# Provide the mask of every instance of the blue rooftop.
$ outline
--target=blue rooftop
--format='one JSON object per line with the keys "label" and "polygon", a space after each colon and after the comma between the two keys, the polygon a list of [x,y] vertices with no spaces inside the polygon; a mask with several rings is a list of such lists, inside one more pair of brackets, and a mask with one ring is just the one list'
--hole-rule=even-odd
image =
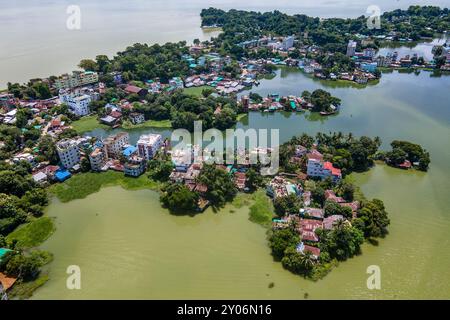
{"label": "blue rooftop", "polygon": [[1,260],[1,259],[6,253],[11,251],[11,250],[4,248],[0,248],[0,262]]}
{"label": "blue rooftop", "polygon": [[60,169],[56,171],[55,176],[58,181],[62,182],[70,178],[71,177],[71,173],[68,170]]}
{"label": "blue rooftop", "polygon": [[132,155],[132,154],[136,152],[137,148],[138,147],[132,146],[127,147],[123,152],[123,155],[126,157],[128,157]]}

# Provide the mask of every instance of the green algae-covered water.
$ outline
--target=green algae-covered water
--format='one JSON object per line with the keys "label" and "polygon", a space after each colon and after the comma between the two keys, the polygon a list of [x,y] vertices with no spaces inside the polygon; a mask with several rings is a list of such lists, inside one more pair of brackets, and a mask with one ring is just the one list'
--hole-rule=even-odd
{"label": "green algae-covered water", "polygon": [[[449,175],[450,151],[450,77],[431,77],[431,73],[411,74],[386,73],[379,84],[362,89],[342,88],[318,81],[313,81],[297,71],[283,69],[273,80],[263,81],[255,91],[261,93],[299,94],[304,90],[323,88],[342,98],[342,111],[338,116],[324,118],[301,114],[269,114],[251,113],[239,127],[279,128],[281,140],[285,141],[295,134],[335,131],[352,132],[356,135],[380,136],[384,142],[383,149],[394,139],[405,139],[422,144],[431,154],[432,163],[429,172],[405,171],[380,165],[365,173],[352,175],[368,198],[378,197],[384,201],[391,218],[390,234],[376,246],[365,244],[362,255],[342,263],[321,281],[312,282],[293,275],[272,260],[266,241],[265,229],[248,220],[248,208],[244,207],[239,209],[229,206],[217,213],[208,210],[203,214],[192,217],[173,216],[160,207],[157,194],[151,191],[126,191],[118,187],[106,188],[84,199],[62,204],[57,200],[52,201],[47,214],[56,218],[57,232],[41,247],[54,253],[55,258],[50,267],[50,281],[35,293],[35,299],[55,299],[132,298],[141,299],[190,298],[303,299],[306,292],[310,299],[386,299],[391,298],[450,299],[450,185]],[[79,265],[82,273],[82,290],[66,290],[66,268],[70,265]],[[368,290],[366,286],[368,265],[378,265],[381,269],[381,290]],[[268,287],[271,282],[276,285],[272,288]]]}

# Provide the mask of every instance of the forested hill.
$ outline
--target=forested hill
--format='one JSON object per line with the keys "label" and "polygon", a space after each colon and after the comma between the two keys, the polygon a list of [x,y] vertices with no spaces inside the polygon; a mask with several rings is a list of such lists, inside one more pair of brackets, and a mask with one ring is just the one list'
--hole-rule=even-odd
{"label": "forested hill", "polygon": [[201,13],[202,26],[209,26],[214,25],[223,27],[224,32],[220,35],[219,40],[235,43],[248,40],[258,36],[269,34],[283,36],[292,35],[303,36],[305,31],[314,44],[321,46],[328,46],[329,51],[342,51],[348,40],[353,34],[376,35],[385,35],[395,31],[396,37],[417,40],[423,37],[431,37],[436,33],[441,33],[450,29],[450,17],[448,8],[441,9],[435,6],[412,6],[405,10],[397,10],[383,13],[381,17],[381,29],[367,29],[367,17],[363,16],[348,19],[338,18],[321,19],[317,17],[312,17],[302,14],[290,15],[277,11],[263,13],[251,11],[230,10],[227,12],[216,8],[203,9]]}

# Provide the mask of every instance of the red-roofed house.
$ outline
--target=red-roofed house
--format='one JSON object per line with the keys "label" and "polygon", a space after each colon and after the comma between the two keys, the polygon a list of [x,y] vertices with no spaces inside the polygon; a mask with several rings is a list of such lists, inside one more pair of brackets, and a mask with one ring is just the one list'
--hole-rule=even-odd
{"label": "red-roofed house", "polygon": [[308,160],[312,159],[321,161],[323,160],[323,156],[320,152],[315,149],[312,149],[310,153],[306,154]]}
{"label": "red-roofed house", "polygon": [[318,259],[320,255],[320,250],[319,248],[307,245],[304,245],[303,248],[303,252],[311,252],[311,253],[315,259]]}
{"label": "red-roofed house", "polygon": [[412,166],[410,161],[409,160],[405,160],[404,162],[398,165],[399,168],[406,169],[410,169]]}
{"label": "red-roofed house", "polygon": [[307,164],[307,175],[311,177],[320,177],[321,179],[325,179],[331,177],[334,183],[338,181],[342,178],[341,170],[334,167],[332,163],[327,161],[323,162],[316,157],[318,156],[309,156]]}
{"label": "red-roofed house", "polygon": [[318,242],[320,238],[316,235],[315,230],[323,227],[322,221],[310,219],[301,219],[299,224],[298,231],[301,236],[302,240],[314,242]]}
{"label": "red-roofed house", "polygon": [[326,217],[323,221],[323,225],[324,229],[329,230],[331,230],[336,222],[340,220],[342,220],[345,218],[341,215],[331,215],[333,216]]}
{"label": "red-roofed house", "polygon": [[314,219],[323,219],[324,217],[324,210],[319,208],[315,208],[307,207],[305,208],[300,210],[300,214],[303,216],[310,217]]}
{"label": "red-roofed house", "polygon": [[357,211],[360,207],[360,205],[358,201],[354,201],[350,203],[339,203],[340,206],[346,207],[350,207],[352,211],[353,218],[355,218],[357,214]]}
{"label": "red-roofed house", "polygon": [[111,112],[110,115],[112,117],[116,119],[120,119],[122,117],[122,113],[118,112],[120,111],[115,110]]}
{"label": "red-roofed house", "polygon": [[147,95],[148,91],[145,89],[133,85],[129,85],[125,87],[125,91],[130,94],[137,94],[142,97],[143,96]]}
{"label": "red-roofed house", "polygon": [[325,199],[328,200],[333,201],[337,203],[345,203],[346,201],[341,197],[337,197],[333,190],[326,190],[325,193]]}
{"label": "red-roofed house", "polygon": [[56,118],[52,120],[50,124],[50,128],[59,128],[61,125],[61,120],[60,118]]}

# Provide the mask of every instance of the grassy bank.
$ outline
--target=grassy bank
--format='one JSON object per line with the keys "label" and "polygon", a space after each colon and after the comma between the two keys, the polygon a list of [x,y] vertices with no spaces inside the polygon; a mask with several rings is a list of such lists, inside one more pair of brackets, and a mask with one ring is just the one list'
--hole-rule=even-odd
{"label": "grassy bank", "polygon": [[75,130],[80,134],[99,128],[102,129],[106,129],[110,128],[109,126],[99,123],[96,116],[87,116],[71,123],[72,128]]}
{"label": "grassy bank", "polygon": [[130,190],[149,189],[158,190],[160,186],[160,183],[150,180],[146,174],[144,174],[137,178],[127,177],[121,172],[111,171],[106,171],[108,172],[96,173],[92,172],[82,173],[75,175],[64,183],[52,185],[48,190],[57,197],[61,202],[68,202],[77,199],[82,199],[91,194],[98,192],[103,187],[119,185],[125,189]]}
{"label": "grassy bank", "polygon": [[247,193],[238,193],[233,200],[232,205],[237,208],[248,207],[249,209],[249,220],[253,222],[261,225],[265,227],[270,227],[274,216],[273,212],[274,212],[272,201],[270,199],[266,194],[264,189],[260,189],[255,192],[251,194]]}
{"label": "grassy bank", "polygon": [[[9,298],[18,299],[27,299],[31,297],[34,291],[46,283],[49,279],[48,272],[41,270],[38,276],[34,280],[26,281],[19,279],[15,284],[8,294]],[[49,264],[53,259],[53,255],[46,251],[35,250],[28,254],[35,258],[41,268]]]}
{"label": "grassy bank", "polygon": [[248,116],[248,113],[242,113],[238,114],[236,119],[238,122],[242,120],[243,119]]}
{"label": "grassy bank", "polygon": [[249,220],[253,222],[257,223],[265,227],[270,227],[274,215],[273,213],[274,211],[272,202],[266,194],[264,189],[260,189],[253,194],[252,195],[252,200],[253,204],[249,207]]}
{"label": "grassy bank", "polygon": [[202,96],[202,91],[205,89],[212,89],[212,87],[204,85],[204,86],[195,87],[185,88],[184,89],[184,93],[196,96]]}
{"label": "grassy bank", "polygon": [[17,241],[16,246],[17,248],[24,249],[35,247],[42,243],[51,236],[55,229],[52,219],[48,217],[42,217],[33,220],[30,222],[19,227],[7,236],[6,239],[8,243],[12,243],[13,241]]}
{"label": "grassy bank", "polygon": [[128,130],[144,128],[168,128],[166,129],[172,128],[171,121],[172,120],[148,120],[144,122],[136,125],[128,121],[124,121],[122,125],[122,128]]}
{"label": "grassy bank", "polygon": [[8,294],[10,299],[11,298],[18,299],[22,300],[31,298],[33,294],[33,292],[46,283],[49,279],[49,278],[48,274],[44,273],[43,273],[38,276],[38,278],[32,281],[23,282],[19,282],[14,285],[14,286]]}

